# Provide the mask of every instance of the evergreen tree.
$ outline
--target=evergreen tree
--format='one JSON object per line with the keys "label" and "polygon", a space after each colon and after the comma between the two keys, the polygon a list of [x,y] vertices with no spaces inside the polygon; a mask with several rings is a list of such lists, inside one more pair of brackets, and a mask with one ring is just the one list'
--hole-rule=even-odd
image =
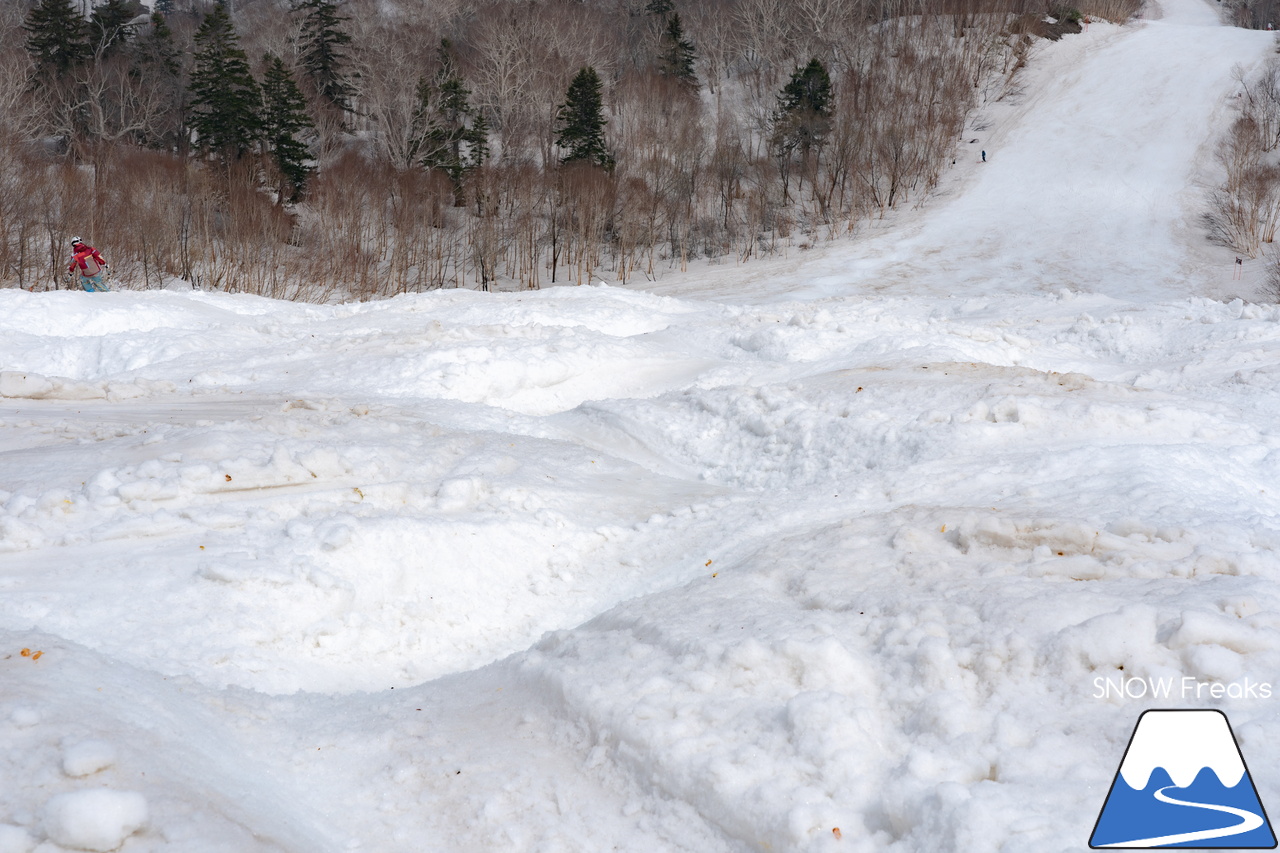
{"label": "evergreen tree", "polygon": [[685,36],[679,14],[672,14],[662,35],[659,62],[661,72],[693,88],[697,88],[697,80],[694,67],[695,57],[694,46]]}
{"label": "evergreen tree", "polygon": [[152,8],[154,14],[158,14],[166,16],[173,13],[173,8],[174,0],[153,0]]}
{"label": "evergreen tree", "polygon": [[175,42],[174,34],[163,14],[155,11],[150,17],[150,31],[136,41],[134,53],[138,63],[140,73],[147,73],[154,70],[161,70],[168,76],[179,77],[182,71],[181,54]]}
{"label": "evergreen tree", "polygon": [[670,0],[649,0],[645,7],[645,13],[663,17],[669,14],[674,10],[674,3]]}
{"label": "evergreen tree", "polygon": [[247,152],[258,138],[261,128],[259,113],[261,98],[258,86],[251,73],[245,53],[241,50],[229,15],[224,4],[220,1],[205,19],[194,37],[196,50],[190,84],[191,110],[190,126],[197,133],[197,142],[203,149],[217,153],[226,161],[237,160]]}
{"label": "evergreen tree", "polygon": [[104,58],[121,51],[132,34],[129,23],[137,15],[134,4],[119,0],[105,0],[107,1],[93,8],[88,27],[88,39],[89,49],[96,55]]}
{"label": "evergreen tree", "polygon": [[306,101],[296,82],[280,58],[268,53],[263,59],[266,67],[262,87],[262,120],[263,140],[280,179],[278,187],[278,203],[282,205],[285,200],[296,201],[311,171],[307,146],[299,139],[299,135],[315,130],[306,108]]}
{"label": "evergreen tree", "polygon": [[170,150],[181,149],[184,135],[182,131],[185,90],[182,83],[181,53],[175,43],[174,35],[162,14],[156,12],[151,15],[150,30],[135,41],[133,48],[133,72],[160,93],[165,105],[164,115],[145,138],[138,139],[143,144],[166,148]]}
{"label": "evergreen tree", "polygon": [[569,85],[565,101],[558,109],[556,118],[560,126],[556,138],[556,144],[567,151],[561,162],[586,161],[610,170],[615,161],[605,145],[602,93],[602,82],[593,67],[583,67]]}
{"label": "evergreen tree", "polygon": [[488,155],[487,126],[483,118],[469,103],[469,93],[456,69],[448,40],[442,40],[439,52],[441,64],[434,86],[426,86],[424,81],[420,81],[418,91],[421,128],[421,164],[428,168],[439,168],[449,176],[459,197],[464,175],[481,164]]}
{"label": "evergreen tree", "polygon": [[810,149],[822,143],[830,127],[833,93],[829,75],[822,63],[814,57],[803,69],[797,68],[779,96],[779,107],[774,117],[774,143],[780,152],[787,154],[799,149],[807,155]]}
{"label": "evergreen tree", "polygon": [[345,67],[348,62],[343,50],[351,41],[351,37],[342,28],[342,24],[349,19],[338,13],[339,0],[293,0],[293,12],[303,15],[298,45],[300,66],[305,70],[315,94],[323,102],[345,113],[352,111],[351,100],[354,90]]}
{"label": "evergreen tree", "polygon": [[58,79],[67,77],[74,68],[86,60],[89,54],[86,23],[70,0],[39,0],[26,17],[22,28],[27,31],[26,48],[37,64],[42,77]]}

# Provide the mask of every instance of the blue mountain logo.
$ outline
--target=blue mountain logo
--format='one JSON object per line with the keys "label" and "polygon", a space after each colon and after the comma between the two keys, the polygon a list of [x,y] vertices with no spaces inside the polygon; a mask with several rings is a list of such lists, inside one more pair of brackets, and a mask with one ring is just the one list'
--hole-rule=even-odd
{"label": "blue mountain logo", "polygon": [[1088,844],[1093,849],[1128,848],[1132,849],[1187,848],[1274,849],[1277,841],[1226,716],[1218,710],[1150,710],[1141,714]]}

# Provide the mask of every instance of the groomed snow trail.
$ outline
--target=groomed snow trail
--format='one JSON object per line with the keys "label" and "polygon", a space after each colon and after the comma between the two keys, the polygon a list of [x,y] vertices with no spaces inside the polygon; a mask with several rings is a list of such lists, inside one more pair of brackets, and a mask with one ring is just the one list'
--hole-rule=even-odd
{"label": "groomed snow trail", "polygon": [[1013,92],[981,106],[956,149],[956,163],[943,173],[940,189],[917,209],[905,208],[863,227],[863,239],[793,251],[789,260],[724,266],[699,283],[658,282],[655,292],[738,301],[765,301],[875,293],[966,297],[1000,291],[1053,293],[1065,288],[1145,301],[1175,297],[1252,295],[1233,279],[1233,252],[1207,243],[1200,220],[1210,187],[1222,178],[1213,159],[1215,145],[1233,121],[1234,70],[1255,68],[1273,43],[1269,34],[1220,26],[1217,5],[1197,0],[1171,0],[1146,5],[1143,20],[1123,27],[1094,22],[1087,33],[1033,46],[1031,64],[1016,78]]}
{"label": "groomed snow trail", "polygon": [[963,295],[996,287],[1020,291],[1074,288],[1138,300],[1203,295],[1211,275],[1192,246],[1205,240],[1195,214],[1204,209],[1204,190],[1192,181],[1212,154],[1209,142],[1229,124],[1221,97],[1230,90],[1232,68],[1257,57],[1267,38],[1261,33],[1219,27],[1216,8],[1195,1],[1159,3],[1160,18],[1129,27],[1092,26],[1089,34],[1051,48],[1053,56],[1032,70],[1019,110],[1024,118],[992,134],[973,133],[988,155],[971,186],[948,205],[938,205],[914,236],[888,241],[868,265],[857,248],[845,253],[866,280],[925,280],[939,293]]}
{"label": "groomed snow trail", "polygon": [[[121,851],[804,851],[1082,851],[1144,699],[1097,698],[1099,682],[1146,678],[1256,687],[1222,699],[1265,804],[1280,794],[1280,693],[1257,693],[1280,669],[1280,308],[1215,300],[1194,221],[1201,159],[1232,92],[1231,65],[1259,61],[1273,45],[1267,34],[1222,28],[1200,0],[1165,0],[1149,21],[1092,31],[1039,49],[1017,105],[993,107],[988,164],[958,169],[937,199],[888,228],[793,263],[694,274],[655,292],[575,287],[525,294],[433,293],[368,304],[318,308],[214,293],[0,294],[0,754],[0,851],[55,853],[48,838],[72,834],[53,797],[100,788],[144,795],[149,819]],[[1205,699],[1177,694],[1158,707],[1204,707]]]}

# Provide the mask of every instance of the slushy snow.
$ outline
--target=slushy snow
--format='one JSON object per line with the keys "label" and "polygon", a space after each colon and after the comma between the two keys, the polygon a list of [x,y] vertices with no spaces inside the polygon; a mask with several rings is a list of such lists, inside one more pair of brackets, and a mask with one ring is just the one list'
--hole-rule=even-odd
{"label": "slushy snow", "polygon": [[728,261],[645,285],[495,294],[448,290],[359,305],[311,306],[215,292],[0,293],[0,795],[0,850],[65,849],[203,853],[491,851],[1014,853],[1084,849],[1138,715],[1144,708],[1219,707],[1228,714],[1264,805],[1280,801],[1280,711],[1280,307],[1255,303],[1261,261],[1233,283],[1233,255],[1207,243],[1196,222],[1216,175],[1211,146],[1230,121],[1234,65],[1254,68],[1274,49],[1273,35],[1222,27],[1204,0],[1160,0],[1141,20],[1039,45],[1012,96],[982,108],[936,194],[846,240],[741,267]]}

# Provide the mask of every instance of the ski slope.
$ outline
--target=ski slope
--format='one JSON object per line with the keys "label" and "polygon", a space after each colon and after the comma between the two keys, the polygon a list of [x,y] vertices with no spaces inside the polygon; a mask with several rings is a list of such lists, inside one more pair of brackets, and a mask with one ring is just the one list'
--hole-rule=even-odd
{"label": "ski slope", "polygon": [[[780,300],[902,291],[931,296],[981,296],[996,292],[1055,292],[1067,288],[1143,300],[1210,295],[1226,301],[1255,291],[1233,280],[1234,253],[1206,243],[1200,221],[1208,191],[1222,179],[1212,151],[1233,120],[1233,68],[1252,68],[1273,43],[1264,33],[1219,26],[1215,3],[1148,3],[1141,22],[1124,27],[1094,22],[1087,33],[1033,46],[1031,64],[1019,75],[1012,93],[982,106],[956,150],[956,163],[919,210],[896,212],[864,229],[862,239],[800,253],[779,264],[757,263],[723,270],[692,286],[685,281],[658,283],[656,292],[731,299]],[[822,255],[805,263],[802,276],[791,275],[797,256]],[[1260,263],[1249,262],[1247,280],[1261,279]]]}
{"label": "ski slope", "polygon": [[[1254,295],[1197,229],[1214,135],[1229,119],[1233,65],[1259,63],[1274,46],[1270,35],[1222,27],[1203,0],[1162,0],[1141,20],[1039,46],[1016,98],[987,106],[935,198],[838,243],[785,259],[710,267],[643,288],[586,287],[513,294],[443,291],[374,303],[317,307],[223,294],[158,291],[103,294],[0,292],[0,780],[0,853],[88,849],[198,853],[494,851],[953,851],[966,853],[1083,850],[1139,712],[1149,707],[1221,707],[1229,716],[1265,806],[1280,794],[1280,692],[1211,696],[1196,685],[1269,684],[1280,670],[1280,308],[1234,299]],[[1098,693],[1099,679],[1172,679],[1181,692],[1159,699]]]}

